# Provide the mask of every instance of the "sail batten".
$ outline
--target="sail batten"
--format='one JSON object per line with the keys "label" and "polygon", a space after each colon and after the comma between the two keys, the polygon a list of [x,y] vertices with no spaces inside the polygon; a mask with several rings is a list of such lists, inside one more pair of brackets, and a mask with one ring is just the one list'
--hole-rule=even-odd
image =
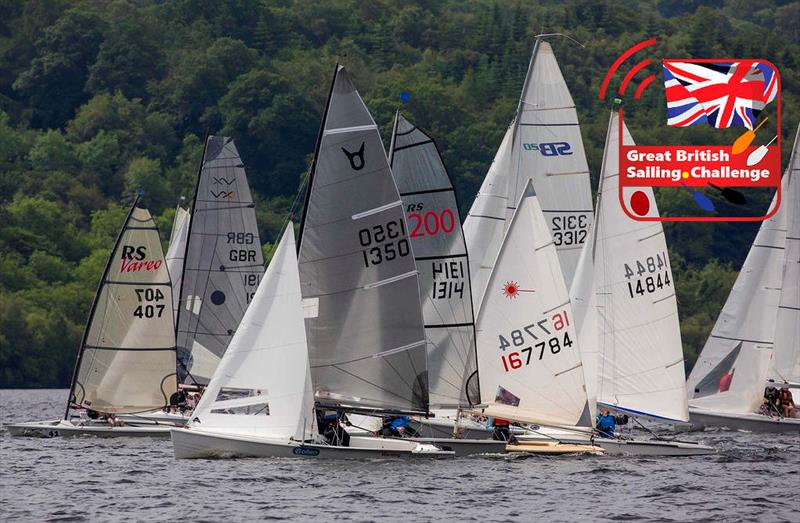
{"label": "sail batten", "polygon": [[374,121],[344,68],[337,66],[323,120],[306,195],[298,258],[311,372],[316,397],[334,404],[392,410],[417,412],[427,409],[427,366],[417,274],[399,195]]}
{"label": "sail batten", "polygon": [[263,255],[256,221],[255,208],[243,165],[233,140],[227,137],[210,136],[207,140],[188,229],[181,284],[181,298],[177,315],[177,341],[181,382],[206,384],[214,372],[240,322],[259,284],[263,271]]}

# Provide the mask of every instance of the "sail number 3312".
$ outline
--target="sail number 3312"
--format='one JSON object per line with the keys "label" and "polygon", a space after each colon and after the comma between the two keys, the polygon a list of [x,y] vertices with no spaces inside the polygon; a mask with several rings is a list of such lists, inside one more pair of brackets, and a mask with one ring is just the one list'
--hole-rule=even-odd
{"label": "sail number 3312", "polygon": [[563,310],[524,327],[511,331],[508,337],[499,334],[499,348],[503,351],[511,347],[524,347],[506,354],[501,354],[501,360],[505,372],[509,372],[531,364],[531,360],[538,361],[543,359],[546,353],[553,355],[560,353],[562,349],[571,347],[573,343],[566,328],[571,325],[567,310]]}
{"label": "sail number 3312", "polygon": [[359,241],[362,248],[362,256],[366,267],[378,265],[386,261],[391,261],[399,257],[404,257],[410,254],[410,249],[406,234],[404,220],[390,220],[384,224],[379,224],[359,230]]}

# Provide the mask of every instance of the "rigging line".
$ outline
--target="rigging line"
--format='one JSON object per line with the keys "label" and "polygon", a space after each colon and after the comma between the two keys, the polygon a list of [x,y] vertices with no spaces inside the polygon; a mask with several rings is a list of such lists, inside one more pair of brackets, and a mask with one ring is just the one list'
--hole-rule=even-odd
{"label": "rigging line", "polygon": [[[392,396],[399,398],[405,402],[409,401],[408,399],[394,392],[368,380],[350,372],[336,365],[332,365],[330,366],[356,379],[385,392]],[[341,402],[337,404],[341,406]]]}

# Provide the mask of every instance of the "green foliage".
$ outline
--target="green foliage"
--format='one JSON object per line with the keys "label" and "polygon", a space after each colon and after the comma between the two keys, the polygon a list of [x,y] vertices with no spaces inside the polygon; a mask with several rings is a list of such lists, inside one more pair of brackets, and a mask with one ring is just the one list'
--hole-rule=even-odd
{"label": "green foliage", "polygon": [[[659,40],[650,58],[739,56],[768,58],[782,71],[784,157],[786,161],[800,111],[800,3],[777,0],[646,0],[635,5],[605,0],[568,0],[562,3],[484,0],[460,1],[256,0],[88,1],[41,0],[30,2],[4,2],[0,26],[0,386],[66,386],[84,323],[103,267],[136,190],[144,190],[143,203],[153,211],[166,244],[176,203],[190,203],[206,133],[232,135],[243,158],[253,187],[264,253],[269,258],[289,216],[298,224],[304,178],[310,162],[335,62],[346,64],[386,138],[401,90],[412,94],[402,110],[436,139],[459,192],[462,213],[470,206],[515,109],[535,34],[563,32],[580,41],[584,48],[561,38],[550,39],[576,105],[595,186],[608,122],[608,104],[596,99],[605,70],[627,47],[652,36]],[[702,346],[756,231],[757,223],[669,224],[665,228],[673,259],[687,361],[691,361]],[[720,131],[664,127],[664,93],[650,88],[639,103],[626,103],[626,119],[638,143],[716,142]],[[694,207],[687,190],[658,190],[658,206],[664,215],[678,215]],[[767,207],[769,193],[751,197],[759,211]],[[618,73],[610,87],[615,91],[622,76]],[[774,133],[772,117],[763,134]],[[711,196],[723,211],[727,203]]]}

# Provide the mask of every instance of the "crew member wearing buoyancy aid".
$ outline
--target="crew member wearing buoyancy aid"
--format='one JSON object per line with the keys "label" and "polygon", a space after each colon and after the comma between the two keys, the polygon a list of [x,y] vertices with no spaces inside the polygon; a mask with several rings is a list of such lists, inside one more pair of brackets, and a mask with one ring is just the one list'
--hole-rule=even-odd
{"label": "crew member wearing buoyancy aid", "polygon": [[596,424],[595,428],[601,438],[613,438],[615,434],[617,424],[623,425],[627,424],[629,419],[627,415],[617,416],[612,415],[607,409],[599,409],[599,412],[596,417]]}
{"label": "crew member wearing buoyancy aid", "polygon": [[515,445],[517,441],[513,434],[511,434],[509,421],[501,418],[489,418],[487,421],[487,427],[493,428],[492,439],[499,441],[505,441]]}
{"label": "crew member wearing buoyancy aid", "polygon": [[780,403],[780,407],[782,411],[784,417],[792,418],[797,410],[795,403],[794,403],[792,394],[789,389],[788,384],[784,384],[779,392],[778,397]]}

